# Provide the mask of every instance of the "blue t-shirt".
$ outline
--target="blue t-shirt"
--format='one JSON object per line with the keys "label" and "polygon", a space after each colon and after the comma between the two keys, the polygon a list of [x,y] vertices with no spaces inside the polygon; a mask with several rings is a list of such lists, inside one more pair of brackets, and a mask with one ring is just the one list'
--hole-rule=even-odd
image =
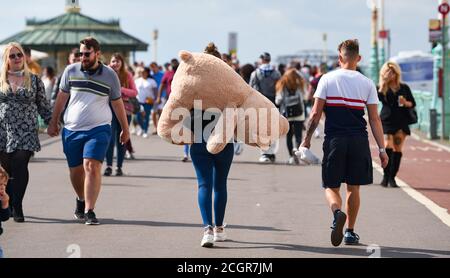
{"label": "blue t-shirt", "polygon": [[[158,90],[161,84],[162,79],[164,75],[164,72],[160,71],[158,73],[154,74],[152,74],[152,76],[156,82],[157,84],[157,88]],[[166,92],[167,91],[163,90],[161,97],[166,97]]]}

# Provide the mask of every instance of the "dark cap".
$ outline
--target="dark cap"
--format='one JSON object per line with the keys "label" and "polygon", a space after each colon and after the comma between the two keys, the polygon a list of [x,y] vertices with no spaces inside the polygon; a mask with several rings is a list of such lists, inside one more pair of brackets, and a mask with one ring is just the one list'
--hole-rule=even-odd
{"label": "dark cap", "polygon": [[265,52],[264,53],[260,55],[260,58],[265,61],[270,62],[271,60],[271,55],[269,53]]}

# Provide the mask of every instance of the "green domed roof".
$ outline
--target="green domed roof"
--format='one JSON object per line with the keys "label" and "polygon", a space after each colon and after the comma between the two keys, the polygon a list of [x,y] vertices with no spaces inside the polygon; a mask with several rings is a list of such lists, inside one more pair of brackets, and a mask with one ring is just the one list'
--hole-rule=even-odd
{"label": "green domed roof", "polygon": [[148,44],[126,33],[121,30],[119,20],[103,21],[97,20],[72,10],[60,16],[51,19],[45,20],[28,19],[26,22],[26,28],[25,30],[6,39],[0,42],[0,44],[5,44],[14,41],[38,50],[45,51],[50,51],[65,50],[79,46],[79,41],[88,36],[94,36],[100,43],[103,51],[147,51]]}

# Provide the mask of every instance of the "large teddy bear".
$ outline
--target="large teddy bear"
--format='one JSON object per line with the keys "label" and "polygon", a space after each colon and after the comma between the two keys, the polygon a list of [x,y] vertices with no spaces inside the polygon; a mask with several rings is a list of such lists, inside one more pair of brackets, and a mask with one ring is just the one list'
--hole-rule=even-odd
{"label": "large teddy bear", "polygon": [[289,123],[279,112],[272,102],[251,87],[228,65],[220,59],[208,54],[180,51],[179,55],[182,61],[177,70],[173,80],[171,93],[159,119],[157,132],[160,137],[173,144],[194,144],[194,136],[191,130],[184,123],[190,116],[190,111],[194,110],[194,102],[197,104],[201,102],[201,107],[195,107],[204,111],[211,109],[218,111],[220,116],[211,135],[207,141],[207,150],[214,155],[221,152],[233,137],[249,145],[256,146],[266,151],[273,143],[289,131]]}

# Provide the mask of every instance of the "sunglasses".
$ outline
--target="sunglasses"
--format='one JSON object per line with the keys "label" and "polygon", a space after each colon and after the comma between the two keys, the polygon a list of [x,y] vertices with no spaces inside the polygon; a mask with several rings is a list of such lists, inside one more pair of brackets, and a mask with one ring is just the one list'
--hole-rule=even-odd
{"label": "sunglasses", "polygon": [[91,56],[90,55],[94,52],[90,51],[92,52],[79,52],[74,55],[77,57],[83,57],[83,56],[87,58]]}
{"label": "sunglasses", "polygon": [[22,53],[18,53],[16,54],[11,54],[9,55],[9,59],[13,60],[17,58],[23,58],[24,55]]}

